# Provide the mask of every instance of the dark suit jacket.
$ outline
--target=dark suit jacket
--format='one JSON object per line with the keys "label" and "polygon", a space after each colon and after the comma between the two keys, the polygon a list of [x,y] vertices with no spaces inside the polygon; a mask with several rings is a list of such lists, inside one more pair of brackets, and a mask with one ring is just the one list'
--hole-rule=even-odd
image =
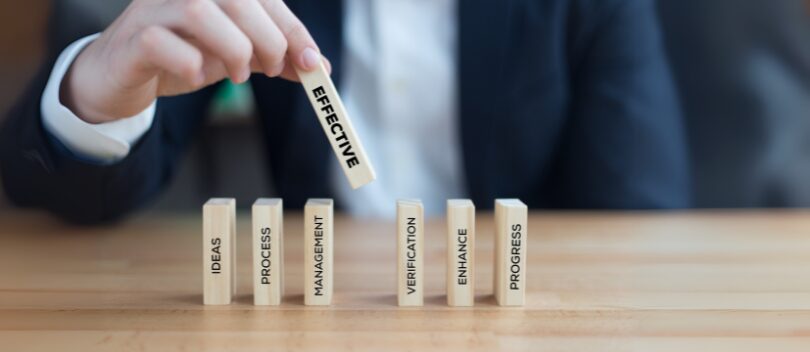
{"label": "dark suit jacket", "polygon": [[664,0],[660,2],[660,14],[683,106],[692,173],[693,205],[697,207],[721,208],[736,207],[810,207],[810,44],[810,2],[790,0],[724,0],[702,1]]}
{"label": "dark suit jacket", "polygon": [[[459,2],[458,84],[463,158],[468,194],[479,207],[489,208],[496,197],[519,197],[531,207],[554,208],[667,208],[688,206],[688,182],[682,126],[669,72],[662,49],[653,0],[465,0]],[[0,139],[3,182],[10,198],[19,205],[45,208],[75,222],[98,222],[116,218],[151,200],[169,180],[183,151],[204,119],[205,104],[212,96],[212,88],[184,96],[160,99],[154,125],[123,161],[105,167],[73,156],[42,129],[39,104],[52,58],[19,104],[11,112]],[[332,153],[300,84],[256,76],[252,79],[275,188],[289,207],[300,207],[308,197],[332,195],[324,176]],[[332,60],[336,82],[341,79],[342,6],[340,1],[299,0],[287,2],[310,30],[324,53]],[[66,40],[52,43],[53,58],[70,42]],[[70,39],[102,29],[85,28]]]}

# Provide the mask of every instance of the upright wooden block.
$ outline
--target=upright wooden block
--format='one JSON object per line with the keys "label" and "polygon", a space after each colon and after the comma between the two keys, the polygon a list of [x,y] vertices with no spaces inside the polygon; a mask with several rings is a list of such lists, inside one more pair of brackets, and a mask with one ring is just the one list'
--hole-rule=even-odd
{"label": "upright wooden block", "polygon": [[204,305],[217,305],[230,304],[233,296],[236,292],[236,272],[235,268],[236,258],[236,235],[235,198],[211,198],[203,207],[203,289]]}
{"label": "upright wooden block", "polygon": [[333,291],[333,201],[329,199],[309,199],[305,205],[304,214],[304,256],[305,260],[304,279],[304,305],[330,305]]}
{"label": "upright wooden block", "polygon": [[500,306],[521,306],[525,304],[526,277],[527,228],[527,206],[518,199],[496,199],[495,204],[495,225],[496,229],[495,240],[494,267],[494,281],[493,286],[496,300]]}
{"label": "upright wooden block", "polygon": [[471,200],[465,199],[452,199],[447,201],[447,228],[448,232],[447,243],[447,301],[449,306],[474,306],[474,289],[475,267],[474,263],[475,241],[475,208]]}
{"label": "upright wooden block", "polygon": [[283,203],[281,199],[275,198],[258,198],[252,206],[253,246],[253,272],[254,294],[254,305],[280,305],[283,294],[284,271],[283,266],[284,261],[283,230]]}
{"label": "upright wooden block", "polygon": [[322,62],[318,68],[310,72],[296,71],[305,89],[321,125],[351,185],[355,189],[373,181],[376,177],[375,172],[358,137],[335,87]]}
{"label": "upright wooden block", "polygon": [[424,209],[420,200],[398,200],[397,205],[397,258],[398,306],[422,306],[424,281],[423,268]]}

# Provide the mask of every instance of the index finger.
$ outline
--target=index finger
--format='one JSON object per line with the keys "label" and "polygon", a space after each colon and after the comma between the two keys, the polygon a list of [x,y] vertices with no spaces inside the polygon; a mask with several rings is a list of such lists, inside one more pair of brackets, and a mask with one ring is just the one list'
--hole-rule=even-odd
{"label": "index finger", "polygon": [[301,21],[292,12],[282,0],[261,0],[262,5],[284,35],[288,43],[287,55],[290,62],[299,68],[307,71],[311,71],[320,65],[321,57],[320,50],[308,31]]}

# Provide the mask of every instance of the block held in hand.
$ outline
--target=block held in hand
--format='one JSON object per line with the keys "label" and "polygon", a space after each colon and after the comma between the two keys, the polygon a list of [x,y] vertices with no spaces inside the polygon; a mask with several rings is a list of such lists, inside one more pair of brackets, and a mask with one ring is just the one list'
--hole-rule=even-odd
{"label": "block held in hand", "polygon": [[373,181],[376,177],[375,172],[359,139],[333,83],[322,62],[318,68],[310,72],[297,70],[298,75],[307,93],[309,99],[333,149],[352,187],[356,189]]}

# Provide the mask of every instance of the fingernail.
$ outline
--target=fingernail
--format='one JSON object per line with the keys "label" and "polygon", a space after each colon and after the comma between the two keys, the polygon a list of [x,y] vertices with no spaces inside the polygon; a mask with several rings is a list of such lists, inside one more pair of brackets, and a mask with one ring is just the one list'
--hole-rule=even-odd
{"label": "fingernail", "polygon": [[206,77],[205,73],[203,72],[198,72],[194,79],[194,84],[198,86],[199,86],[205,83]]}
{"label": "fingernail", "polygon": [[327,70],[327,72],[330,76],[332,72],[332,66],[330,61],[325,57],[323,57],[323,62]]}
{"label": "fingernail", "polygon": [[239,74],[237,82],[234,83],[242,83],[246,82],[249,78],[251,74],[251,71],[249,67],[245,67]]}
{"label": "fingernail", "polygon": [[285,65],[283,61],[266,72],[266,75],[270,77],[275,77],[280,75],[283,71]]}
{"label": "fingernail", "polygon": [[303,62],[303,68],[310,71],[314,69],[319,65],[320,57],[316,50],[310,48],[306,48],[303,52],[302,56]]}

